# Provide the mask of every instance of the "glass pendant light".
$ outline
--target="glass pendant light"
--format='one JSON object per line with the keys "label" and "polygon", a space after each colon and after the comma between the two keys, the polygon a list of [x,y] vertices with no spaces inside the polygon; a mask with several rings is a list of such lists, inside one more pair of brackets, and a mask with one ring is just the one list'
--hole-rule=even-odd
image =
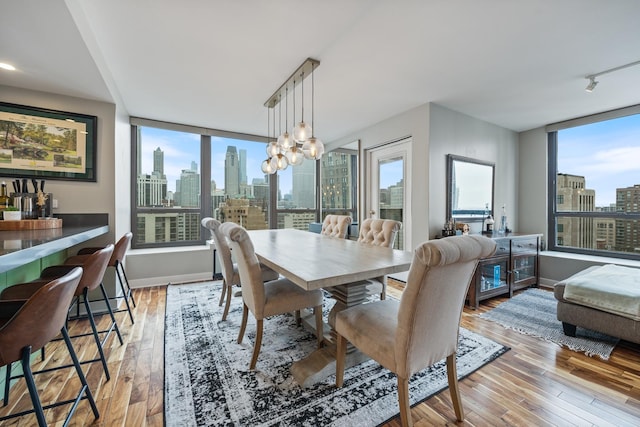
{"label": "glass pendant light", "polygon": [[295,143],[292,138],[288,132],[288,85],[285,90],[286,94],[285,95],[285,101],[286,105],[285,110],[285,131],[278,138],[278,144],[285,153],[292,147]]}
{"label": "glass pendant light", "polygon": [[[305,158],[315,160],[319,160],[324,153],[325,149],[324,145],[321,140],[317,138],[311,133],[311,137],[303,143],[302,148]],[[313,72],[314,68],[312,65],[312,98],[311,102],[312,120],[312,127],[314,122],[314,94],[315,90],[314,86],[314,77]],[[312,128],[310,127],[312,133]]]}
{"label": "glass pendant light", "polygon": [[295,127],[293,131],[293,136],[295,141],[302,144],[310,137],[312,136],[312,127],[304,122],[304,70],[301,75],[302,94],[301,99],[302,103],[301,112],[301,120]]}
{"label": "glass pendant light", "polygon": [[303,163],[305,156],[303,150],[296,145],[298,144],[294,144],[285,154],[289,164],[293,166],[297,166]]}
{"label": "glass pendant light", "polygon": [[275,170],[285,170],[288,166],[288,161],[285,155],[279,152],[276,156],[271,159],[271,167]]}

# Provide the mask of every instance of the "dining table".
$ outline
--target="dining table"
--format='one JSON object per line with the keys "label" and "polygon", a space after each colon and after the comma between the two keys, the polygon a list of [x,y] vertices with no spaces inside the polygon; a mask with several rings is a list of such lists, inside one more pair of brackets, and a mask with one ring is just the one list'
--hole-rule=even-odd
{"label": "dining table", "polygon": [[[335,373],[336,335],[334,328],[335,314],[349,307],[365,303],[371,297],[367,287],[370,283],[367,279],[378,278],[390,274],[409,270],[413,256],[412,252],[367,244],[352,240],[326,236],[321,234],[294,229],[249,230],[256,255],[261,263],[276,271],[281,275],[306,290],[324,289],[336,300],[330,312],[323,333],[324,346],[303,359],[292,364],[291,371],[294,378],[301,386],[308,387]],[[369,359],[349,344],[347,351],[346,367],[353,366]],[[303,312],[301,315],[306,327],[315,329],[312,312]]]}

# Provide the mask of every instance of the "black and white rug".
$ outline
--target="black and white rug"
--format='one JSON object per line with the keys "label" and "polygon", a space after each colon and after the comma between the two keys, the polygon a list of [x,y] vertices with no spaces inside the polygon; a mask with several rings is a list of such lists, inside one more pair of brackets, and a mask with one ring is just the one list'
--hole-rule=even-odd
{"label": "black and white rug", "polygon": [[564,334],[561,322],[557,320],[557,302],[552,291],[535,288],[530,288],[502,303],[495,308],[479,315],[480,317],[497,323],[506,328],[514,330],[526,335],[534,336],[568,348],[574,351],[579,351],[591,356],[597,355],[604,360],[608,360],[619,339],[593,331],[582,328],[577,328],[576,337],[571,337]]}
{"label": "black and white rug", "polygon": [[[222,310],[218,305],[221,282],[210,282],[184,285],[170,285],[167,290],[165,336],[165,422],[167,426],[209,426],[218,425],[233,426],[377,426],[399,414],[396,387],[397,381],[394,375],[374,362],[370,361],[346,370],[344,386],[339,389],[335,387],[335,375],[309,388],[301,388],[292,378],[289,371],[292,362],[302,359],[316,348],[315,337],[297,325],[291,315],[277,316],[265,320],[263,343],[255,371],[248,370],[255,333],[255,319],[250,315],[243,344],[236,343],[242,312],[240,297],[234,299],[226,321],[220,321]],[[503,354],[507,348],[480,335],[461,328],[457,365],[458,375],[463,378]],[[410,381],[411,405],[423,401],[447,387],[445,360],[417,374]]]}

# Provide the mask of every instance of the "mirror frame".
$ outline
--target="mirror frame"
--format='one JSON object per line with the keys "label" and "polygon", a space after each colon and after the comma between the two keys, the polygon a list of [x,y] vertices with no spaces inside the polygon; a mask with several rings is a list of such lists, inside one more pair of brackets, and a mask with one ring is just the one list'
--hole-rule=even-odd
{"label": "mirror frame", "polygon": [[454,221],[458,222],[462,221],[469,222],[479,222],[484,220],[486,211],[483,208],[482,213],[476,214],[454,216],[452,212],[453,210],[452,204],[453,202],[453,169],[456,162],[460,162],[469,163],[491,167],[491,200],[489,208],[489,213],[493,216],[494,208],[493,210],[495,193],[495,163],[465,157],[452,154],[447,154],[447,182],[446,221],[453,217]]}

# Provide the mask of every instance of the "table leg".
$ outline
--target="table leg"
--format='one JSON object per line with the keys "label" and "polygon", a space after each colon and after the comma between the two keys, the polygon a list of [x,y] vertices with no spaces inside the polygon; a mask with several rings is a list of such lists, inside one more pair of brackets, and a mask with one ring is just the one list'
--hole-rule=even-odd
{"label": "table leg", "polygon": [[[366,286],[369,282],[356,282],[329,288],[327,289],[337,301],[329,314],[329,333],[325,335],[325,346],[313,352],[305,358],[292,364],[291,372],[295,380],[303,387],[308,387],[330,376],[335,374],[336,334],[334,330],[335,317],[338,312],[347,308],[363,303],[368,295]],[[347,349],[345,367],[351,367],[368,360],[367,356],[360,352],[349,343]]]}

